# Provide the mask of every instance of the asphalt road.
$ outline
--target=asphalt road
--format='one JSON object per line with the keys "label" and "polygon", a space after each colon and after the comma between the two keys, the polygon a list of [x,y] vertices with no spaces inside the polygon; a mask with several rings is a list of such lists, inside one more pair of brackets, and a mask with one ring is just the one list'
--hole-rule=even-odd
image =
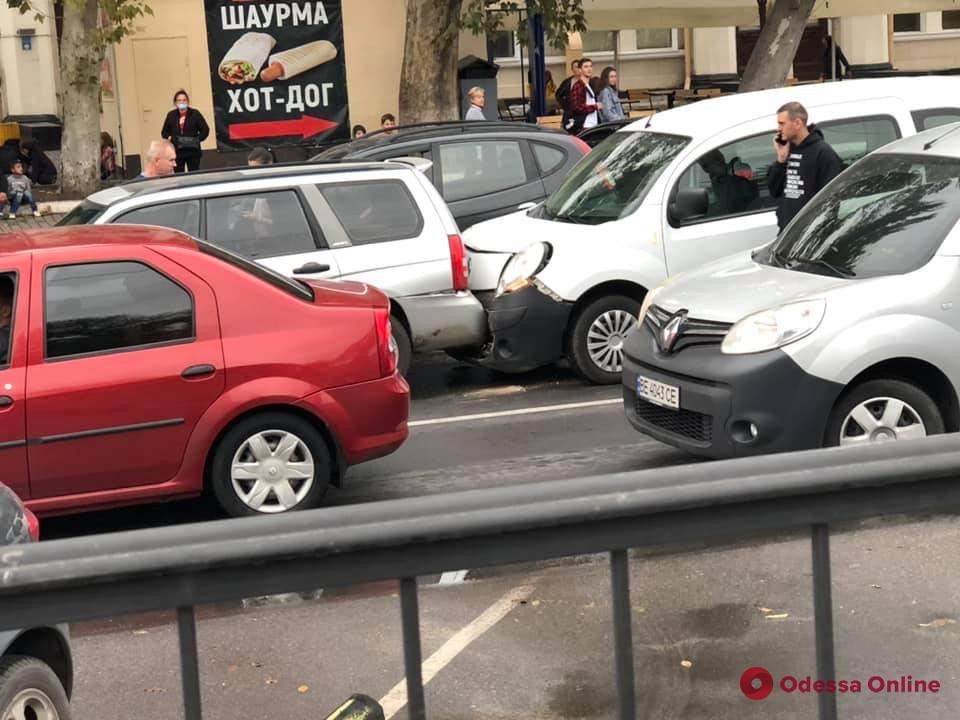
{"label": "asphalt road", "polygon": [[[352,468],[343,489],[329,489],[326,504],[337,505],[590,475],[690,462],[695,459],[634,432],[623,417],[619,387],[592,387],[566,368],[553,367],[521,376],[509,376],[454,362],[441,355],[432,355],[411,369],[409,379],[412,391],[411,437],[394,455]],[[43,538],[49,539],[221,518],[221,512],[208,500],[192,500],[46,519],[42,523]],[[554,406],[576,406],[557,410]]]}
{"label": "asphalt road", "polygon": [[[815,717],[815,695],[778,689],[766,700],[752,703],[739,692],[740,675],[749,667],[766,666],[775,677],[815,675],[809,541],[790,537],[672,554],[637,553],[630,559],[638,717],[704,720]],[[469,572],[465,582],[439,587],[436,577],[421,579],[421,615],[429,716],[441,720],[564,720],[581,718],[613,720],[616,706],[608,568],[601,557]],[[352,470],[346,489],[329,493],[328,502],[335,505],[692,462],[690,457],[637,435],[625,423],[616,388],[590,388],[564,368],[553,368],[518,378],[501,376],[437,358],[412,370],[413,424],[410,441],[394,455]],[[406,718],[397,591],[393,582],[342,590],[321,590],[312,599],[273,597],[200,610],[198,628],[205,718],[232,720],[321,718],[354,691],[383,700],[389,720]],[[960,546],[960,522],[952,516],[864,523],[834,534],[832,546],[838,677],[866,681],[875,674],[891,679],[904,675],[941,682],[940,693],[853,693],[840,696],[841,717],[859,720],[899,720],[906,717],[954,718],[960,697],[960,655],[958,648],[960,580],[954,570]],[[82,720],[140,717],[162,720],[182,717],[175,626],[169,613],[78,624],[72,627],[77,668],[74,714]],[[45,520],[45,539],[221,517],[209,503],[192,501]]]}

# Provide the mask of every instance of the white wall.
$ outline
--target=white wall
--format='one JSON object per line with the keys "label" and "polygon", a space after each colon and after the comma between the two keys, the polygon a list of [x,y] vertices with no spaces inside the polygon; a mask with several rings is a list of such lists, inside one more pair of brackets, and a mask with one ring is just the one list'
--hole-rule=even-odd
{"label": "white wall", "polygon": [[[36,4],[39,10],[47,14],[47,19],[42,23],[35,20],[33,12],[21,15],[18,11],[8,8],[6,2],[0,2],[0,94],[2,98],[2,112],[6,115],[59,114],[57,92],[59,67],[53,11],[51,0],[37,0]],[[17,30],[33,28],[32,49],[25,52],[21,47],[21,38],[17,36]]]}

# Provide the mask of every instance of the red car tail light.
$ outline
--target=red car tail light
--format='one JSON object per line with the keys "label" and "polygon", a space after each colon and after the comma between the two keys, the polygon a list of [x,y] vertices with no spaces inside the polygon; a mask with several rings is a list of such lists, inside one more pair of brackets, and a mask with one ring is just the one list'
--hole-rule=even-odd
{"label": "red car tail light", "polygon": [[35,541],[39,541],[40,537],[40,528],[39,521],[35,514],[28,509],[24,508],[24,512],[31,538]]}
{"label": "red car tail light", "polygon": [[391,330],[391,317],[389,309],[377,308],[375,312],[375,322],[377,335],[378,351],[382,376],[388,376],[395,372],[398,366],[398,349]]}
{"label": "red car tail light", "polygon": [[456,291],[464,291],[468,289],[468,261],[463,243],[459,235],[448,235],[453,283],[453,289]]}
{"label": "red car tail light", "polygon": [[584,154],[588,154],[591,150],[591,147],[584,141],[581,138],[574,136],[574,142],[583,150]]}

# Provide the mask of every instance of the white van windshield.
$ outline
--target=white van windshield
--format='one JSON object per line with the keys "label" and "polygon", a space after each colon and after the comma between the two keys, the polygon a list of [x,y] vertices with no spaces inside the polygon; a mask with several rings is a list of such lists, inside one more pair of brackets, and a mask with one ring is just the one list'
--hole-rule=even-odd
{"label": "white van windshield", "polygon": [[779,240],[757,255],[758,261],[800,271],[852,278],[866,278],[912,272],[929,262],[960,217],[960,161],[953,158],[884,154],[869,156],[845,172],[825,191],[815,196],[788,227]]}
{"label": "white van windshield", "polygon": [[689,142],[691,138],[644,131],[614,133],[583,158],[560,187],[541,205],[531,211],[531,216],[573,223],[598,224],[625,217],[636,209],[662,172]]}

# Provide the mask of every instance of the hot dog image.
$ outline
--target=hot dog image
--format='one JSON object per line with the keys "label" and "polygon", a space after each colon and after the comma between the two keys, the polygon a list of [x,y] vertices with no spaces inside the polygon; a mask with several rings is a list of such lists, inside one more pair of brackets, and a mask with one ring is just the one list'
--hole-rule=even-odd
{"label": "hot dog image", "polygon": [[267,68],[260,73],[261,80],[265,82],[271,82],[275,80],[287,80],[299,74],[310,70],[337,57],[337,49],[331,42],[323,40],[308,43],[270,56]]}
{"label": "hot dog image", "polygon": [[232,85],[236,85],[255,80],[260,69],[264,64],[276,44],[276,40],[271,35],[264,33],[248,32],[239,38],[231,47],[224,57],[219,66],[219,74],[221,78]]}

